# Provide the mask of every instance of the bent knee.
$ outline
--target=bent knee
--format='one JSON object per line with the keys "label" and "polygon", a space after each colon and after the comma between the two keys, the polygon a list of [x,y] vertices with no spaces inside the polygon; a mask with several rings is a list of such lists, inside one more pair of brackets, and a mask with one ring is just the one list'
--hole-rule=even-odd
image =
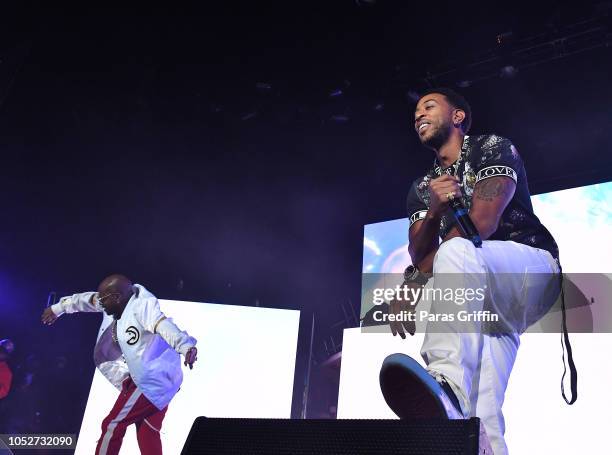
{"label": "bent knee", "polygon": [[436,254],[436,258],[441,257],[452,255],[463,255],[475,249],[474,245],[470,240],[460,237],[455,237],[440,244],[440,245]]}
{"label": "bent knee", "polygon": [[461,270],[466,260],[473,258],[476,254],[475,247],[470,240],[460,237],[455,237],[442,243],[439,247],[434,257],[433,266],[434,272],[439,271],[445,272],[455,270]]}

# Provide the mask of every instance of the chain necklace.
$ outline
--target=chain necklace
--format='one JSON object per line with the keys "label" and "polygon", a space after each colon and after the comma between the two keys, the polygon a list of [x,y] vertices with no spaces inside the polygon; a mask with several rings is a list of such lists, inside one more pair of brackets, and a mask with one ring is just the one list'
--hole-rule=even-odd
{"label": "chain necklace", "polygon": [[434,173],[436,177],[441,177],[444,173],[451,176],[456,176],[460,165],[462,164],[463,158],[463,151],[462,149],[458,158],[455,162],[443,170],[442,166],[438,163],[437,158],[434,162]]}
{"label": "chain necklace", "polygon": [[117,322],[118,321],[114,320],[112,325],[111,332],[112,338],[115,343],[118,343],[117,328]]}
{"label": "chain necklace", "polygon": [[467,147],[467,140],[468,136],[466,135],[463,140],[459,155],[457,159],[454,163],[443,169],[437,159],[438,158],[434,159],[434,171],[435,177],[440,177],[444,173],[451,176],[456,176],[459,168],[463,161],[466,147]]}

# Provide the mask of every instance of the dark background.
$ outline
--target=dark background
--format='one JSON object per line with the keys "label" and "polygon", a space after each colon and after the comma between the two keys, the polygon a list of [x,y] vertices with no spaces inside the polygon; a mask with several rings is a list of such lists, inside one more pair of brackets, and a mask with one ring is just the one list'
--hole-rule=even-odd
{"label": "dark background", "polygon": [[[30,430],[78,432],[93,369],[92,355],[99,315],[64,316],[52,329],[38,324],[49,290],[62,295],[94,289],[103,277],[115,271],[126,274],[162,298],[303,310],[293,414],[299,413],[312,314],[316,319],[313,357],[317,365],[339,349],[342,328],[358,325],[353,315],[359,313],[363,224],[405,217],[404,200],[411,182],[431,164],[433,154],[419,145],[413,126],[413,93],[435,84],[455,87],[462,79],[474,82],[459,90],[470,100],[474,114],[472,133],[495,133],[511,138],[525,160],[533,194],[609,180],[612,168],[609,143],[611,120],[610,2],[580,2],[572,7],[553,1],[480,5],[465,3],[338,1],[330,2],[222,2],[155,10],[30,8],[3,10],[0,16],[0,186],[2,224],[0,230],[0,338],[11,337],[18,347],[10,364],[17,376],[12,396],[2,403],[13,422],[19,417]],[[513,77],[500,77],[500,68],[512,64],[519,70]],[[528,54],[518,52],[531,43],[552,43]],[[327,412],[328,402],[317,405]]]}

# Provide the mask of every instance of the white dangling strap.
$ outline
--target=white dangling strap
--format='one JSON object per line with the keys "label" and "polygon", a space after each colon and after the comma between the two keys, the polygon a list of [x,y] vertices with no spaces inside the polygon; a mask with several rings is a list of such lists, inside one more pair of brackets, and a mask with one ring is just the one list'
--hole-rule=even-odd
{"label": "white dangling strap", "polygon": [[144,421],[151,429],[161,434],[163,434],[160,429],[155,428],[152,424],[151,425],[145,417]]}

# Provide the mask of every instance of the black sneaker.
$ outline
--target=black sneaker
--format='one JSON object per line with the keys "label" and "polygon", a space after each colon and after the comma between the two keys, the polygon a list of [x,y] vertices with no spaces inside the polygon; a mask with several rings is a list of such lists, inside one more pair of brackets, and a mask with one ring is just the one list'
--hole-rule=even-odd
{"label": "black sneaker", "polygon": [[441,384],[431,375],[415,360],[404,354],[397,353],[389,356],[384,360],[380,373],[380,384],[382,393],[387,403],[394,413],[403,419],[429,419],[433,418],[460,419],[464,418],[457,398],[450,386],[444,379]]}

